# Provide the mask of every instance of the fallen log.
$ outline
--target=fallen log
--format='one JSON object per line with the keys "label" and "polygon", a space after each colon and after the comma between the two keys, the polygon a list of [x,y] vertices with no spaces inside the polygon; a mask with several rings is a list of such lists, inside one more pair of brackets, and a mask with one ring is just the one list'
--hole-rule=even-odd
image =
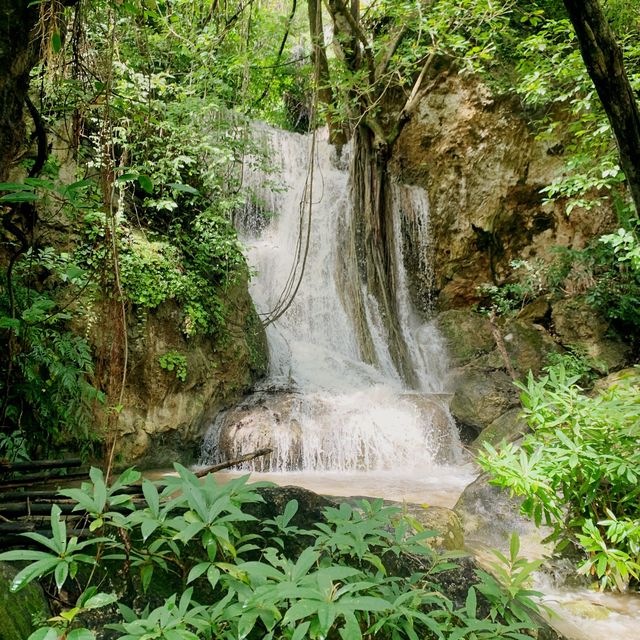
{"label": "fallen log", "polygon": [[236,466],[243,463],[268,454],[272,452],[272,448],[263,448],[235,459],[227,461],[201,469],[195,472],[196,477],[200,478],[212,473]]}
{"label": "fallen log", "polygon": [[82,479],[88,479],[89,475],[88,471],[81,471],[67,474],[63,476],[59,475],[43,474],[35,474],[7,480],[0,480],[0,488],[2,490],[43,485],[49,485],[57,483],[59,485],[71,481]]}

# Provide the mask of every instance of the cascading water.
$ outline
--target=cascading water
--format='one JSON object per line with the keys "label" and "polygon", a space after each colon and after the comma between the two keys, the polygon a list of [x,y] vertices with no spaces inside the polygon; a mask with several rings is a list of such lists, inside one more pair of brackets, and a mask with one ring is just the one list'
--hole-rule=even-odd
{"label": "cascading water", "polygon": [[[378,302],[360,280],[358,265],[350,263],[342,242],[352,214],[349,197],[348,148],[339,159],[329,143],[319,139],[315,146],[310,239],[301,284],[289,307],[267,330],[270,352],[270,374],[262,388],[235,409],[220,415],[210,429],[203,447],[203,463],[208,464],[268,445],[274,453],[246,467],[257,471],[339,473],[343,479],[354,473],[378,474],[379,480],[403,477],[419,483],[421,478],[433,485],[443,484],[443,476],[460,489],[470,480],[471,470],[462,471],[463,453],[445,402],[446,357],[440,337],[433,326],[420,320],[411,305],[403,262],[401,224],[411,224],[421,234],[424,247],[428,247],[428,204],[424,190],[395,184],[392,191],[395,239],[395,299],[399,324],[418,386],[410,389],[395,366]],[[247,182],[256,199],[238,216],[237,225],[246,246],[248,263],[257,272],[250,291],[259,313],[266,314],[283,306],[282,294],[291,275],[295,254],[304,255],[308,205],[305,200],[312,137],[264,128],[258,130],[266,138],[274,158],[281,159],[280,185],[274,185],[274,175],[248,171]],[[343,299],[345,291],[361,291],[364,309],[363,318],[352,318]],[[373,346],[375,366],[364,359],[361,334],[363,325]],[[449,472],[447,465],[457,465],[454,474]]]}

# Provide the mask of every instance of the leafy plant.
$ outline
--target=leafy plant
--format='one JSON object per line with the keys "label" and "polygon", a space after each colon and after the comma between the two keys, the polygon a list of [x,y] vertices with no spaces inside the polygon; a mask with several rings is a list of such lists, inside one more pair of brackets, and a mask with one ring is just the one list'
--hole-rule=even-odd
{"label": "leafy plant", "polygon": [[569,376],[561,364],[551,368],[537,381],[530,375],[526,384],[517,383],[522,390],[523,414],[533,432],[525,436],[521,446],[505,445],[497,451],[487,443],[479,459],[481,466],[492,474],[494,483],[506,487],[513,493],[525,497],[521,509],[539,525],[544,522],[554,529],[550,539],[557,541],[560,549],[570,543],[582,548],[589,558],[583,562],[581,571],[595,576],[602,587],[622,588],[640,578],[637,534],[640,458],[636,445],[640,420],[640,402],[637,390],[638,376],[627,378],[593,397],[585,395],[577,384],[577,376]]}
{"label": "leafy plant", "polygon": [[[54,572],[58,590],[72,574],[79,578],[75,563],[95,564],[88,580],[109,581],[105,569],[111,562],[147,591],[157,579],[172,577],[177,591],[167,596],[164,605],[139,611],[126,596],[118,603],[119,617],[106,625],[124,640],[265,639],[296,640],[338,637],[348,640],[377,637],[413,640],[420,638],[525,638],[524,630],[535,626],[528,615],[537,606],[523,586],[532,567],[517,558],[517,547],[513,542],[506,590],[487,574],[479,573],[480,582],[470,589],[465,605],[459,609],[438,587],[437,575],[457,567],[448,556],[439,557],[424,541],[435,533],[415,530],[400,508],[387,507],[379,500],[325,509],[324,520],[301,532],[292,522],[297,513],[297,502],[289,502],[282,513],[262,523],[244,509],[263,500],[256,485],[248,485],[246,476],[220,485],[209,475],[202,481],[185,468],[176,464],[177,477],[169,477],[162,488],[147,479],[141,484],[147,505],[135,504],[125,486],[136,479],[136,472],[127,470],[115,484],[108,487],[99,471],[91,470],[92,482],[63,493],[89,514],[90,528],[105,535],[80,542],[67,538],[57,505],[52,510],[52,539],[29,533],[31,540],[45,545],[53,553],[18,550],[3,553],[0,560],[31,559],[36,560],[18,574],[14,588]],[[88,585],[74,606],[61,613],[33,635],[31,640],[55,640],[59,636],[84,640],[92,635],[80,625],[84,611],[113,603],[116,597]],[[402,575],[391,575],[389,561],[405,563]],[[302,534],[307,546],[283,544]],[[84,555],[90,547],[96,555]]]}
{"label": "leafy plant", "polygon": [[159,363],[161,368],[168,371],[175,371],[176,380],[177,379],[185,383],[187,376],[187,357],[175,351],[170,351],[159,357]]}

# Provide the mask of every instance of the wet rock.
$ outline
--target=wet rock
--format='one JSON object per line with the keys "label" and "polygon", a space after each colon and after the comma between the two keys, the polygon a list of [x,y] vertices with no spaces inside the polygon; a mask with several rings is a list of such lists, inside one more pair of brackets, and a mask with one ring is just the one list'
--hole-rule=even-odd
{"label": "wet rock", "polygon": [[518,393],[510,377],[502,371],[490,371],[467,367],[454,373],[454,386],[455,390],[450,407],[451,413],[458,422],[473,428],[478,432],[484,429],[505,412],[518,404]]}
{"label": "wet rock", "polygon": [[409,504],[405,506],[407,514],[421,524],[425,530],[432,530],[440,532],[440,536],[427,540],[432,546],[450,551],[462,551],[464,548],[464,533],[461,521],[459,517],[453,510],[442,507]]}
{"label": "wet rock", "polygon": [[509,541],[512,533],[516,532],[522,537],[537,539],[544,536],[535,526],[533,522],[520,514],[521,499],[509,496],[508,492],[499,487],[489,484],[488,474],[482,474],[464,490],[454,508],[462,523],[466,544],[472,547],[483,549],[489,548],[508,549]]}
{"label": "wet rock", "polygon": [[300,425],[295,416],[299,411],[301,398],[296,394],[280,393],[278,394],[262,394],[251,396],[248,401],[226,412],[220,419],[217,457],[221,459],[232,459],[261,448],[271,448],[273,452],[254,461],[253,466],[258,472],[275,468],[299,468],[302,460],[302,437]]}
{"label": "wet rock", "polygon": [[585,600],[578,600],[580,601],[575,601],[563,603],[561,607],[573,615],[593,620],[604,620],[610,617],[612,613],[606,606]]}
{"label": "wet rock", "polygon": [[39,623],[43,622],[51,616],[48,602],[40,585],[36,582],[32,582],[15,594],[10,591],[11,583],[19,570],[14,563],[0,562],[0,639],[5,640],[25,640],[37,627]]}
{"label": "wet rock", "polygon": [[609,323],[582,298],[566,298],[557,301],[552,306],[552,314],[553,328],[561,343],[565,346],[576,347],[590,357],[596,364],[600,363],[600,369],[605,373],[609,370],[622,368],[627,362],[631,348],[611,333]]}

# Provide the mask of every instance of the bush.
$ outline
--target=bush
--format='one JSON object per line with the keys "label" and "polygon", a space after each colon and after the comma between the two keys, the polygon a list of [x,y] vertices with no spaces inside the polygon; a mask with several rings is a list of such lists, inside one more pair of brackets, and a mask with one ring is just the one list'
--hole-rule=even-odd
{"label": "bush", "polygon": [[487,444],[479,460],[482,467],[493,475],[493,483],[507,488],[514,494],[525,498],[521,509],[539,525],[543,522],[554,528],[550,539],[557,541],[560,549],[572,542],[587,556],[578,571],[596,577],[602,589],[609,587],[621,590],[640,579],[640,452],[637,446],[640,436],[640,372],[594,397],[585,395],[576,383],[579,376],[569,376],[561,364],[548,369],[548,374],[535,381],[531,374],[526,385],[521,383],[524,416],[532,430],[519,447],[510,444],[496,450]]}

